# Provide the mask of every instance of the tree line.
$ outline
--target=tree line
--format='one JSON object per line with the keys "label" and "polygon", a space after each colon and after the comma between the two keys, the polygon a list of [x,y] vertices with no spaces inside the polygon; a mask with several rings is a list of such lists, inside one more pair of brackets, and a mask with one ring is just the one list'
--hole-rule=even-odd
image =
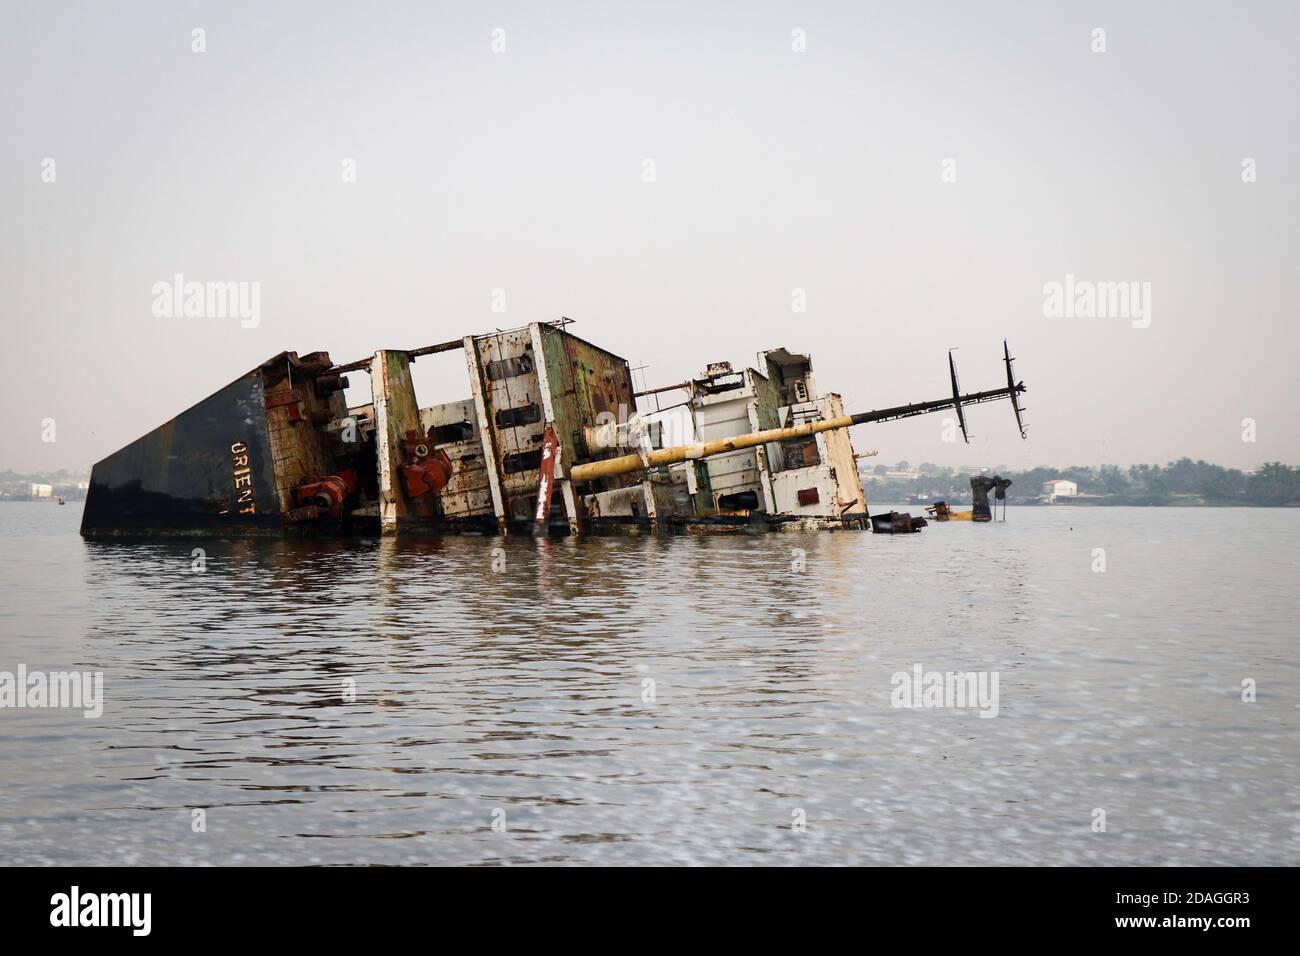
{"label": "tree line", "polygon": [[[1300,505],[1300,468],[1277,462],[1266,463],[1252,474],[1185,457],[1165,465],[1101,466],[1036,467],[1022,472],[1000,467],[989,470],[1012,480],[1011,497],[1029,498],[1039,496],[1043,482],[1053,479],[1074,481],[1082,495],[1105,496],[1107,504],[1164,505],[1183,503],[1272,506]],[[877,499],[900,498],[923,493],[954,498],[969,496],[969,474],[927,463],[918,466],[919,478],[885,477],[888,471],[908,470],[907,461],[894,466],[875,466],[869,493]]]}

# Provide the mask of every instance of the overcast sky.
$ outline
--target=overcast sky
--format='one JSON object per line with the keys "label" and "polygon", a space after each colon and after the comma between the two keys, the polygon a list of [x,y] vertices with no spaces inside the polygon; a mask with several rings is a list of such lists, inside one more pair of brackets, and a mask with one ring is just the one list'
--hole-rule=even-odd
{"label": "overcast sky", "polygon": [[[850,412],[944,396],[950,347],[967,391],[1002,385],[1001,340],[1008,337],[1026,385],[1030,441],[1020,443],[1005,403],[971,410],[972,445],[944,443],[941,415],[855,429],[858,450],[879,449],[882,461],[1026,465],[1160,462],[1186,455],[1244,468],[1272,458],[1300,464],[1296,363],[1300,272],[1296,265],[1300,6],[1294,3],[518,3],[0,3],[0,308],[5,356],[0,471],[87,467],[280,350],[328,350],[336,361],[569,315],[574,332],[633,361],[652,385],[679,381],[716,359],[749,365],[758,350],[778,346],[812,353],[819,388],[844,394]],[[259,321],[155,316],[155,282],[259,282]],[[1149,314],[1122,317],[1046,316],[1044,286],[1075,281],[1150,283]],[[421,404],[469,397],[463,360],[446,354],[416,363]],[[368,401],[368,376],[354,373],[350,401]],[[1245,418],[1254,419],[1256,442],[1242,441]]]}

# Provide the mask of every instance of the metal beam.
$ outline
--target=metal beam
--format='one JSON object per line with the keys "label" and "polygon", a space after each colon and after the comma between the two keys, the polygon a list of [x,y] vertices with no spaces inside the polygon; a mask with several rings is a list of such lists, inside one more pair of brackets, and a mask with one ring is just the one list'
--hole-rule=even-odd
{"label": "metal beam", "polygon": [[575,466],[568,470],[569,478],[576,482],[628,473],[687,460],[705,458],[741,449],[813,435],[823,432],[865,423],[896,420],[954,407],[958,403],[966,405],[982,403],[1008,397],[1026,390],[1022,383],[1011,387],[983,391],[934,401],[898,406],[783,428],[770,429],[693,445],[651,450],[643,457],[639,454],[631,454]]}

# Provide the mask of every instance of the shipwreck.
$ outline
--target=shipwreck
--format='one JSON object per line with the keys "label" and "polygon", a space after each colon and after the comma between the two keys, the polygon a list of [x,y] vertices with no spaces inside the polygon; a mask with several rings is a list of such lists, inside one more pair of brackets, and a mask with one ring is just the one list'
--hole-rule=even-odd
{"label": "shipwreck", "polygon": [[[744,530],[872,529],[849,427],[952,409],[966,436],[965,406],[1009,399],[1025,435],[1011,355],[1004,342],[1006,386],[962,394],[950,352],[951,397],[847,415],[840,394],[817,392],[810,357],[778,348],[759,353],[757,367],[736,369],[726,362],[713,363],[685,382],[637,391],[628,361],[577,336],[560,320],[462,338],[410,350],[381,350],[362,360],[335,364],[326,352],[281,352],[93,467],[81,530],[84,536],[147,534],[226,534],[459,532],[590,533],[605,531],[722,532]],[[463,354],[470,393],[461,401],[421,407],[412,382],[411,365],[425,355]],[[674,442],[662,410],[647,405],[666,393],[678,393],[691,433]],[[344,393],[358,373],[370,377],[371,402],[349,408]],[[878,530],[903,530],[898,519],[876,523]]]}

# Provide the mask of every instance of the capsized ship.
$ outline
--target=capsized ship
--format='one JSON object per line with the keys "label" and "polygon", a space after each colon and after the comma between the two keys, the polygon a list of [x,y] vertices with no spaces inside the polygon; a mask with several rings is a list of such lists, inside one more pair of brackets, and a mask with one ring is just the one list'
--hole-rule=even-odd
{"label": "capsized ship", "polygon": [[[1004,342],[1007,386],[962,395],[950,353],[952,397],[847,415],[840,394],[816,392],[810,356],[778,348],[759,353],[757,368],[740,369],[718,361],[687,382],[636,391],[628,361],[572,334],[564,320],[448,341],[411,350],[381,350],[359,361],[335,365],[326,352],[282,352],[93,466],[81,529],[83,535],[345,532],[527,532],[804,530],[872,527],[848,428],[953,408],[966,436],[965,406],[1009,398],[1023,437],[1024,431],[1012,361]],[[468,398],[421,408],[412,382],[411,364],[427,355],[458,352],[466,360]],[[638,411],[638,399],[679,391],[691,435],[674,445],[662,410]],[[369,374],[372,401],[350,409],[343,393],[355,373]]]}

